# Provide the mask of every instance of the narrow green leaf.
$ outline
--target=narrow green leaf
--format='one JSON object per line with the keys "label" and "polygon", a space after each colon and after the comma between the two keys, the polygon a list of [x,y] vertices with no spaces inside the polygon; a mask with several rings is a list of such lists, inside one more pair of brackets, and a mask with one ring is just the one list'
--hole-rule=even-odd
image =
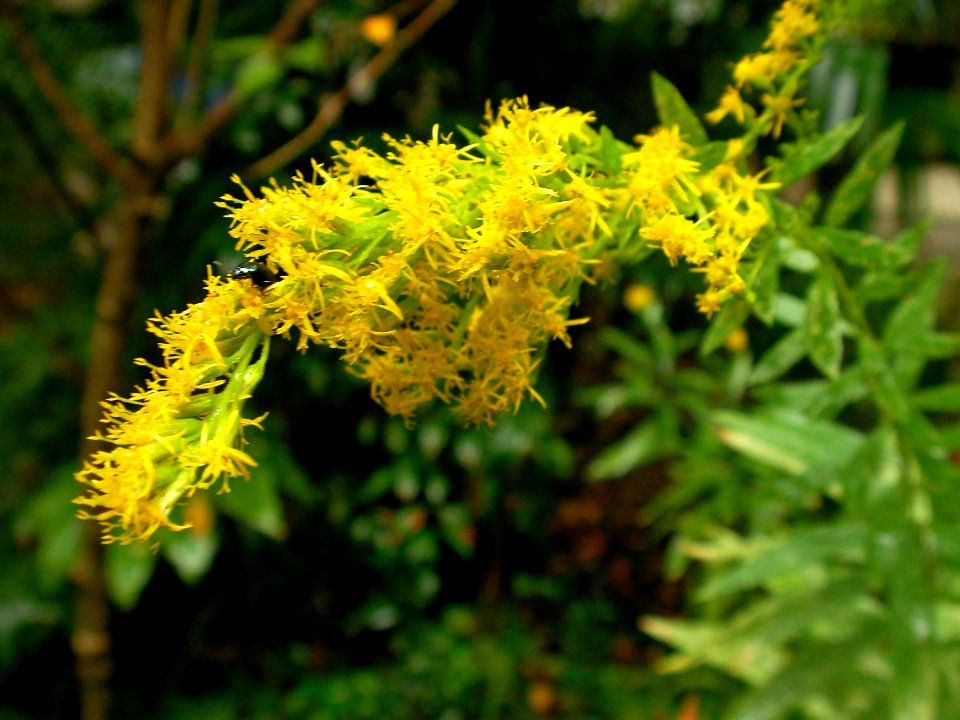
{"label": "narrow green leaf", "polygon": [[926,236],[936,222],[936,217],[928,217],[921,221],[897,234],[888,244],[889,262],[891,266],[901,266],[906,265],[915,260],[918,252],[922,246]]}
{"label": "narrow green leaf", "polygon": [[834,470],[842,468],[863,443],[863,435],[845,426],[827,421],[814,421],[800,415],[777,414],[758,411],[751,414],[715,410],[709,417],[716,434],[726,445],[759,462],[795,475],[801,475],[811,470]]}
{"label": "narrow green leaf", "polygon": [[850,265],[869,268],[899,267],[911,261],[913,252],[909,245],[883,240],[866,232],[822,226],[813,228],[813,241],[819,243],[837,258]]}
{"label": "narrow green leaf", "polygon": [[948,359],[960,354],[960,333],[952,332],[933,332],[928,335],[924,343],[923,352],[926,357],[933,359]]}
{"label": "narrow green leaf", "polygon": [[859,130],[863,121],[863,117],[856,117],[838,125],[822,135],[791,148],[789,156],[782,159],[768,158],[768,164],[772,169],[770,181],[789,185],[824,165],[839,153]]}
{"label": "narrow green leaf", "polygon": [[861,524],[847,523],[807,529],[799,529],[774,540],[774,544],[752,557],[748,557],[726,570],[714,576],[700,587],[695,594],[695,600],[704,602],[758,587],[767,587],[789,581],[796,585],[812,574],[818,582],[827,576],[823,568],[824,561],[840,559],[844,562],[860,562],[864,559],[867,528]]}
{"label": "narrow green leaf", "polygon": [[652,420],[638,425],[620,440],[604,448],[589,464],[586,471],[588,480],[597,481],[622,478],[628,473],[661,455],[663,447],[657,425]]}
{"label": "narrow green leaf", "polygon": [[789,711],[799,706],[813,695],[834,684],[838,677],[848,677],[852,683],[857,677],[851,670],[858,667],[864,655],[869,649],[870,635],[864,634],[849,642],[832,644],[818,644],[798,654],[776,675],[767,682],[743,695],[723,717],[727,720],[776,720],[791,716]]}
{"label": "narrow green leaf", "polygon": [[892,161],[904,129],[904,122],[899,122],[880,135],[877,139],[858,159],[851,170],[832,195],[825,211],[824,219],[825,225],[840,226],[847,222],[869,199],[880,176]]}
{"label": "narrow green leaf", "polygon": [[894,653],[894,663],[893,682],[891,690],[891,720],[938,720],[941,716],[938,710],[939,704],[939,680],[938,661],[933,650],[926,644],[916,643],[899,648],[899,652]]}
{"label": "narrow green leaf", "polygon": [[871,336],[861,334],[858,338],[858,351],[860,360],[869,380],[869,385],[872,394],[878,406],[888,413],[891,419],[905,421],[910,414],[910,408],[881,347]]}
{"label": "narrow green leaf", "polygon": [[913,395],[914,402],[921,410],[937,412],[955,412],[960,411],[960,384],[955,383],[927,387]]}
{"label": "narrow green leaf", "polygon": [[809,338],[805,328],[801,327],[789,332],[783,336],[767,350],[757,363],[749,379],[749,385],[756,385],[774,380],[786,372],[809,352]]}
{"label": "narrow green leaf", "polygon": [[773,324],[775,305],[780,289],[780,258],[777,243],[769,243],[759,261],[759,266],[752,284],[752,289],[754,293],[752,312],[767,325]]}
{"label": "narrow green leaf", "polygon": [[937,304],[947,263],[931,261],[923,267],[917,275],[917,283],[890,314],[883,331],[883,348],[894,361],[893,369],[895,378],[903,388],[912,387],[926,363],[924,352],[936,318]]}
{"label": "narrow green leaf", "polygon": [[806,325],[810,348],[810,358],[814,365],[827,377],[836,378],[839,374],[843,353],[843,343],[839,303],[836,289],[830,281],[830,276],[824,273],[817,276],[810,289],[808,300],[808,310]]}
{"label": "narrow green leaf", "polygon": [[667,127],[675,125],[679,126],[681,135],[685,141],[697,148],[708,143],[708,136],[700,120],[674,85],[657,73],[652,73],[653,95],[660,123]]}

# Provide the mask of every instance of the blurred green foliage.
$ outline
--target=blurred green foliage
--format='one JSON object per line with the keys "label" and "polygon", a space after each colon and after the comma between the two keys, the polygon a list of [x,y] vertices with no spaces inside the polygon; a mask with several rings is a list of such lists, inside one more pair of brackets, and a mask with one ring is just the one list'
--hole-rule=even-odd
{"label": "blurred green foliage", "polygon": [[[462,428],[440,407],[409,428],[384,416],[334,356],[276,349],[262,390],[272,416],[268,432],[252,438],[261,464],[252,480],[195,507],[198,531],[167,537],[159,548],[109,547],[105,576],[113,603],[117,717],[234,718],[674,718],[960,718],[957,476],[960,337],[934,326],[944,264],[914,265],[924,227],[884,240],[846,226],[867,227],[866,201],[879,173],[894,160],[908,170],[929,159],[959,160],[960,111],[940,72],[903,70],[926,52],[957,62],[951,3],[850,3],[850,24],[832,42],[808,104],[821,112],[823,135],[795,146],[774,174],[787,183],[839,156],[821,172],[821,199],[776,207],[781,235],[759,268],[755,305],[733,304],[706,328],[689,303],[696,283],[654,262],[586,295],[582,312],[595,320],[544,364],[539,386],[549,408],[528,405],[490,431]],[[73,518],[79,401],[99,263],[90,231],[112,200],[40,100],[0,27],[3,264],[0,291],[0,718],[75,717],[69,634],[74,612],[69,582],[81,531]],[[485,100],[526,93],[534,100],[592,110],[622,138],[657,122],[649,71],[669,77],[697,111],[708,108],[727,82],[729,62],[760,44],[772,4],[713,0],[542,0],[505,12],[502,2],[464,2],[346,115],[336,136],[425,135],[433,123],[475,125]],[[379,3],[326,2],[311,20],[310,33],[276,58],[262,53],[263,3],[222,3],[205,103],[236,80],[251,109],[223,132],[207,154],[173,169],[167,189],[167,219],[145,249],[137,319],[181,306],[199,293],[204,264],[233,254],[214,200],[228,189],[228,177],[308,123],[318,94],[335,89],[347,70],[374,52],[346,32]],[[55,3],[33,3],[26,15],[49,63],[110,141],[127,137],[139,63],[135,16],[126,3],[94,2],[71,14]],[[622,307],[623,286],[650,287],[654,301],[634,312]],[[69,182],[94,200],[85,209],[69,203],[61,185]],[[151,353],[138,319],[129,357]],[[750,344],[738,348],[729,334],[742,325]]]}

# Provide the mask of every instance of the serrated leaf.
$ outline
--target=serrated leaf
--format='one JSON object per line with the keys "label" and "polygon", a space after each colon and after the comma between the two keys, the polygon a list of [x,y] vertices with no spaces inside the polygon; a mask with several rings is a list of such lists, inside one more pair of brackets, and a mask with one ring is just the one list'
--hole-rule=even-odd
{"label": "serrated leaf", "polygon": [[699,147],[708,143],[708,136],[696,113],[691,109],[677,88],[665,78],[656,73],[652,73],[652,84],[654,100],[660,122],[664,127],[679,126],[681,135],[684,140],[695,147]]}
{"label": "serrated leaf", "polygon": [[633,470],[660,456],[663,449],[658,427],[654,422],[648,421],[633,428],[626,436],[603,449],[589,464],[586,471],[587,479],[593,481],[621,478]]}
{"label": "serrated leaf", "polygon": [[811,470],[835,470],[841,468],[863,443],[862,434],[846,426],[826,421],[812,420],[803,416],[760,412],[747,414],[730,411],[715,411],[708,416],[718,438],[728,446],[757,461],[794,475],[801,475]]}
{"label": "serrated leaf", "polygon": [[828,275],[819,274],[810,288],[808,299],[808,311],[805,325],[808,338],[810,359],[820,372],[829,378],[836,378],[839,374],[843,353],[843,342],[839,304],[836,288],[832,284]]}
{"label": "serrated leaf", "polygon": [[772,169],[769,180],[787,186],[798,180],[824,165],[837,155],[860,129],[863,121],[863,117],[856,117],[844,122],[825,133],[794,147],[789,157],[782,159],[768,159],[767,163]]}
{"label": "serrated leaf", "polygon": [[108,594],[113,602],[121,609],[128,610],[136,605],[142,593],[153,574],[159,556],[146,544],[142,543],[123,545],[114,543],[106,546],[104,550],[104,580]]}
{"label": "serrated leaf", "polygon": [[766,351],[757,363],[752,372],[748,381],[750,385],[756,385],[774,380],[785,373],[809,353],[809,339],[805,328],[801,327],[793,330],[784,335]]}
{"label": "serrated leaf", "polygon": [[871,196],[879,178],[892,161],[904,129],[904,122],[899,122],[880,135],[874,143],[858,158],[853,167],[831,196],[825,211],[824,219],[825,225],[840,226],[847,222],[867,201]]}

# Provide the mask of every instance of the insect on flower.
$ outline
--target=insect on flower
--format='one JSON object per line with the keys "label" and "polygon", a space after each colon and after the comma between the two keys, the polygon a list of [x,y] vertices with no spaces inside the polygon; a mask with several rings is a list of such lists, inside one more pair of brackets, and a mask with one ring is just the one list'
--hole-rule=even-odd
{"label": "insect on flower", "polygon": [[237,280],[248,280],[256,287],[262,290],[279,281],[282,278],[276,273],[271,270],[264,264],[255,262],[247,262],[237,266],[231,271],[227,273],[227,277]]}

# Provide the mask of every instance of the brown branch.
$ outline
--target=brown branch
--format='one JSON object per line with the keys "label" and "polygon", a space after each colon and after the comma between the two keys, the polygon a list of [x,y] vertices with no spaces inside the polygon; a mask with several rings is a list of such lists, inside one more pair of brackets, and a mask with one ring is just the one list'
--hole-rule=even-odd
{"label": "brown branch", "polygon": [[[185,157],[193,155],[200,151],[209,141],[239,110],[241,97],[234,87],[224,97],[212,107],[196,126],[182,132],[173,133],[167,142],[169,154],[174,157]],[[320,4],[320,0],[294,0],[287,8],[283,15],[267,34],[269,52],[274,53],[293,40],[312,11]]]}
{"label": "brown branch", "polygon": [[137,100],[134,108],[131,150],[133,155],[149,166],[160,166],[166,159],[166,154],[160,142],[165,125],[167,100],[169,89],[171,63],[170,52],[167,42],[170,16],[170,0],[147,0],[142,4],[141,33],[140,41],[142,61]]}
{"label": "brown branch", "polygon": [[[118,387],[131,310],[137,293],[136,269],[150,214],[157,204],[156,195],[166,172],[166,158],[159,140],[163,131],[172,57],[170,0],[144,0],[141,18],[141,53],[143,59],[137,98],[133,111],[131,153],[141,161],[141,167],[133,168],[122,177],[120,200],[111,216],[101,224],[100,235],[105,251],[105,264],[101,275],[90,345],[89,369],[85,381],[81,411],[82,457],[89,457],[98,447],[98,442],[91,439],[99,425],[101,400]],[[84,534],[81,558],[75,573],[76,613],[72,639],[80,697],[80,720],[107,720],[110,715],[112,696],[110,684],[113,672],[112,647],[109,625],[109,607],[104,586],[102,549],[95,532],[88,528]]]}
{"label": "brown branch", "polygon": [[44,59],[35,41],[17,12],[10,2],[1,2],[0,14],[6,22],[15,48],[41,93],[51,106],[62,125],[78,140],[105,171],[115,178],[121,178],[127,173],[129,164],[123,156],[114,150],[102,136],[97,128],[72,102],[50,67]]}
{"label": "brown branch", "polygon": [[216,26],[218,11],[218,0],[200,0],[195,29],[187,53],[184,74],[184,89],[173,127],[178,131],[182,129],[194,115],[199,101],[208,48]]}
{"label": "brown branch", "polygon": [[420,14],[401,30],[391,42],[385,46],[360,70],[352,74],[344,86],[323,101],[315,117],[302,131],[274,151],[247,167],[242,174],[244,178],[254,179],[265,176],[298,157],[319,140],[341,116],[352,98],[364,91],[389,69],[404,51],[414,44],[455,5],[457,0],[433,0]]}
{"label": "brown branch", "polygon": [[166,34],[166,44],[171,64],[185,41],[193,4],[193,0],[172,0]]}

